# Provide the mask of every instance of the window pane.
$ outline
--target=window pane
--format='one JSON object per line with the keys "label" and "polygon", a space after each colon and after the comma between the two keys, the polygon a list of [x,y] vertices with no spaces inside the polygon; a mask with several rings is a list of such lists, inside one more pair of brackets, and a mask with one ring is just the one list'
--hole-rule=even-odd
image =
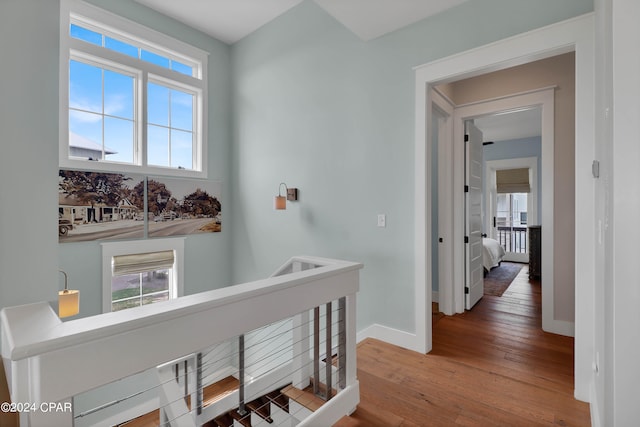
{"label": "window pane", "polygon": [[122,74],[109,70],[104,70],[104,114],[130,119],[134,119],[134,77]]}
{"label": "window pane", "polygon": [[75,157],[97,159],[102,159],[102,140],[103,116],[98,114],[70,110],[69,115],[69,155]]}
{"label": "window pane", "polygon": [[163,301],[168,301],[169,299],[169,295],[168,291],[163,293],[150,295],[143,297],[142,302],[143,305],[145,305]]}
{"label": "window pane", "polygon": [[148,62],[161,66],[168,69],[170,63],[169,59],[160,55],[150,52],[146,50],[141,50],[141,59]]}
{"label": "window pane", "polygon": [[130,163],[133,163],[134,138],[133,125],[133,121],[109,117],[105,117],[104,126],[104,141],[106,158],[107,160]]}
{"label": "window pane", "polygon": [[168,293],[169,287],[169,270],[168,269],[164,270],[159,270],[148,272],[142,274],[142,295],[164,291]]}
{"label": "window pane", "polygon": [[160,127],[152,125],[148,125],[147,130],[147,141],[148,151],[147,156],[149,165],[164,166],[169,166],[169,132],[167,128]]}
{"label": "window pane", "polygon": [[140,285],[140,273],[125,275],[112,277],[112,301],[115,301],[135,297],[140,295],[141,286]]}
{"label": "window pane", "polygon": [[124,54],[138,59],[138,48],[134,46],[109,37],[105,37],[105,47],[110,49]]}
{"label": "window pane", "polygon": [[193,135],[191,132],[187,132],[175,130],[171,130],[171,167],[182,167],[186,169],[193,169]]}
{"label": "window pane", "polygon": [[175,129],[179,129],[191,131],[193,130],[193,106],[194,96],[191,94],[175,90],[171,90],[171,127]]}
{"label": "window pane", "polygon": [[70,60],[70,67],[69,92],[69,107],[94,112],[102,113],[102,69],[97,67],[76,61]]}
{"label": "window pane", "polygon": [[135,299],[121,301],[113,302],[112,305],[112,310],[113,312],[131,308],[137,307],[141,305],[141,302],[139,298],[135,298]]}
{"label": "window pane", "polygon": [[189,76],[193,76],[193,68],[174,60],[172,60],[171,63],[171,69],[177,72],[188,75]]}
{"label": "window pane", "polygon": [[70,29],[70,33],[71,37],[78,39],[100,46],[102,46],[102,35],[93,31],[86,29],[75,24],[71,24]]}
{"label": "window pane", "polygon": [[148,123],[165,126],[169,126],[169,89],[160,85],[152,83],[148,83],[147,104],[148,104],[147,111],[147,117]]}

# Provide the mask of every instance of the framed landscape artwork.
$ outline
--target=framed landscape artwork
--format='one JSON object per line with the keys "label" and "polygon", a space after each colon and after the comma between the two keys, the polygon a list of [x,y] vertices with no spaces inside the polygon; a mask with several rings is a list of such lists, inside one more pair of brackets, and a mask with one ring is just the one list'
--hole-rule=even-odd
{"label": "framed landscape artwork", "polygon": [[59,243],[102,240],[131,239],[210,233],[221,232],[222,207],[220,199],[221,182],[190,179],[147,177],[141,175],[67,170],[59,170],[58,191],[58,227]]}
{"label": "framed landscape artwork", "polygon": [[144,197],[145,177],[140,175],[66,170],[59,170],[59,177],[58,197],[59,201],[58,214],[58,228],[59,242],[70,242],[117,239],[144,238]]}
{"label": "framed landscape artwork", "polygon": [[147,183],[148,205],[148,237],[160,237],[220,232],[221,230],[222,209],[220,200],[221,182],[173,178],[159,178],[149,177]]}

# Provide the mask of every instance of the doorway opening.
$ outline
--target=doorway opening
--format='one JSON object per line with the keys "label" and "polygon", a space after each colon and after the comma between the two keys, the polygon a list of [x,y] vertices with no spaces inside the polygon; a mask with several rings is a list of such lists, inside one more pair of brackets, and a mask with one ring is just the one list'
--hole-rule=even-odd
{"label": "doorway opening", "polygon": [[[433,235],[430,225],[431,202],[427,189],[431,184],[427,168],[429,160],[429,145],[431,136],[432,88],[437,85],[496,71],[575,51],[575,92],[574,96],[575,120],[563,122],[574,123],[575,139],[575,160],[571,165],[590,164],[595,142],[593,130],[594,112],[592,108],[594,99],[594,46],[593,35],[594,27],[592,15],[581,17],[522,34],[432,62],[416,68],[415,141],[415,234],[416,329],[415,340],[407,347],[424,353],[432,350],[431,307],[430,253],[430,246]],[[557,243],[562,254],[564,244],[575,248],[575,259],[566,266],[576,278],[570,281],[580,283],[580,290],[573,288],[575,300],[569,295],[562,296],[562,291],[545,293],[543,304],[552,308],[543,317],[543,323],[551,329],[575,336],[575,397],[587,400],[590,374],[590,344],[593,340],[594,329],[589,323],[589,308],[593,305],[592,292],[594,288],[593,267],[588,261],[595,244],[593,233],[585,232]],[[592,230],[595,216],[590,208],[595,204],[590,175],[575,173],[575,209],[570,210],[571,222],[563,230]],[[461,204],[462,180],[454,177],[452,198],[455,204]],[[463,282],[457,274],[453,281],[456,303],[464,297],[457,294]],[[549,240],[553,241],[551,229],[542,229],[542,244]],[[543,288],[545,266],[553,265],[554,260],[543,252]],[[562,313],[565,300],[575,312],[575,316],[569,317]],[[464,237],[461,232],[449,236],[454,244]],[[548,178],[542,171],[543,191]],[[457,216],[455,209],[452,221],[461,222]],[[558,304],[553,304],[553,299],[558,299]]]}

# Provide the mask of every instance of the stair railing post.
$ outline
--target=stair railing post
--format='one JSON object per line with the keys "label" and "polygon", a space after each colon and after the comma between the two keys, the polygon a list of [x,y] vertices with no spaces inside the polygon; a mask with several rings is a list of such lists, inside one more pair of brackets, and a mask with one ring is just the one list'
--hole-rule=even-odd
{"label": "stair railing post", "polygon": [[293,317],[293,329],[292,333],[293,341],[293,355],[292,382],[293,386],[300,389],[304,389],[309,385],[311,376],[311,363],[310,352],[311,348],[309,327],[310,315],[308,310],[307,310]]}
{"label": "stair railing post", "polygon": [[338,374],[338,387],[343,390],[346,386],[346,312],[346,297],[341,297],[338,301]]}
{"label": "stair railing post", "polygon": [[195,393],[196,409],[196,413],[199,417],[202,413],[203,405],[203,392],[202,365],[203,367],[202,359],[203,357],[200,351],[196,356],[196,388]]}
{"label": "stair railing post", "polygon": [[245,405],[245,365],[245,351],[244,334],[239,336],[239,390],[238,388],[239,400],[238,413],[242,416],[246,415],[247,411]]}
{"label": "stair railing post", "polygon": [[319,362],[320,356],[320,306],[314,308],[314,346],[313,369],[314,373],[313,390],[314,394],[319,394],[320,370]]}

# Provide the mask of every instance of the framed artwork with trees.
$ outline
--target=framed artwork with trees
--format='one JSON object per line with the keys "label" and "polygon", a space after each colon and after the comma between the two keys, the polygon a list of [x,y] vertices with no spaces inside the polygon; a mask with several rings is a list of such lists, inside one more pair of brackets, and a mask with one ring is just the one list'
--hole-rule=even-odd
{"label": "framed artwork with trees", "polygon": [[220,198],[221,182],[190,179],[148,177],[147,182],[147,201],[149,222],[148,237],[165,237],[170,236],[220,232],[222,225],[222,208]]}
{"label": "framed artwork with trees", "polygon": [[142,175],[70,170],[59,170],[59,189],[58,228],[59,242],[69,242],[159,237],[220,232],[222,228],[221,182],[216,181],[158,177],[146,177]]}
{"label": "framed artwork with trees", "polygon": [[140,175],[98,172],[90,172],[70,170],[60,170],[58,182],[58,233],[60,242],[70,242],[100,240],[144,238],[144,198],[136,197],[134,189],[144,185],[145,177]]}

